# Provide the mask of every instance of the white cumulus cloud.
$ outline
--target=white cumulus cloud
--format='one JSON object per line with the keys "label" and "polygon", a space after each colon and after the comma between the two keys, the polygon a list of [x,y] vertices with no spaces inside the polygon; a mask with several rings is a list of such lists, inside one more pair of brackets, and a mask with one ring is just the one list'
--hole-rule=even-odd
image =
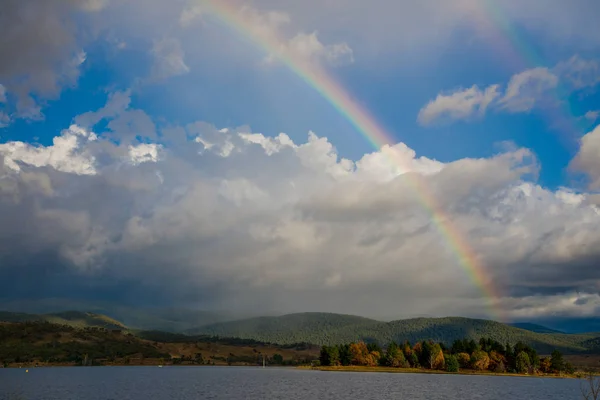
{"label": "white cumulus cloud", "polygon": [[[590,304],[563,304],[575,290],[590,297],[597,289],[597,260],[600,255],[600,214],[587,193],[577,193],[565,188],[554,191],[539,186],[534,179],[540,166],[528,149],[510,148],[490,158],[468,158],[445,163],[419,156],[403,143],[387,146],[355,160],[341,158],[327,138],[310,132],[306,141],[294,141],[283,132],[273,138],[246,128],[218,129],[201,121],[181,127],[189,140],[163,145],[152,139],[139,140],[116,128],[94,134],[76,125],[62,132],[50,146],[34,146],[12,141],[0,146],[0,218],[7,222],[0,227],[0,275],[33,279],[41,267],[48,278],[44,294],[49,296],[91,282],[105,282],[90,293],[114,292],[115,285],[129,293],[171,304],[183,302],[243,311],[282,312],[318,310],[394,316],[459,314],[486,316],[480,291],[470,283],[448,240],[461,239],[481,262],[485,278],[498,287],[499,303],[509,316],[543,315],[561,311],[587,316]],[[594,131],[585,137],[576,163],[594,176],[598,170]],[[142,112],[125,106],[115,114],[105,111],[117,103],[113,94],[106,107],[90,115],[105,115],[111,123],[137,111],[137,120],[151,119]],[[441,223],[452,227],[455,237],[442,234],[437,227]],[[128,139],[120,143],[111,139],[119,133]],[[435,201],[436,224],[431,213],[430,201]],[[168,142],[169,128],[158,137]],[[10,297],[12,288],[4,285],[1,290]]]}
{"label": "white cumulus cloud", "polygon": [[[600,71],[596,60],[587,60],[575,56],[568,60],[560,63],[553,68],[538,67],[525,70],[512,76],[504,88],[498,84],[492,84],[481,90],[476,84],[466,89],[461,89],[448,93],[441,93],[420,109],[417,120],[420,124],[427,125],[439,120],[449,121],[458,120],[467,120],[476,116],[480,117],[489,111],[516,113],[528,112],[537,107],[555,107],[559,105],[557,96],[554,92],[559,84],[564,83],[565,87],[572,91],[576,91],[585,88],[594,88],[600,81]],[[590,111],[584,118],[591,119],[595,116],[594,111]]]}
{"label": "white cumulus cloud", "polygon": [[600,189],[600,124],[596,128],[582,137],[579,151],[571,164],[571,168],[586,173],[590,179],[590,188],[595,190]]}
{"label": "white cumulus cloud", "polygon": [[467,119],[475,115],[483,116],[487,110],[488,106],[500,96],[498,89],[499,85],[492,85],[483,90],[475,85],[467,89],[463,89],[447,94],[440,94],[421,109],[418,116],[418,120],[421,124],[426,125],[439,118],[446,118],[454,120],[461,119]]}

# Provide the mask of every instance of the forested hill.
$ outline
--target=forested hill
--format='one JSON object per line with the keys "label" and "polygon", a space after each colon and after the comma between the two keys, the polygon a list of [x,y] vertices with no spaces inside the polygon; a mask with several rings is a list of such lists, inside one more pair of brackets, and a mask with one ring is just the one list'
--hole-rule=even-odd
{"label": "forested hill", "polygon": [[189,334],[205,334],[223,337],[236,337],[243,338],[262,337],[269,338],[266,342],[286,344],[306,342],[307,343],[324,344],[348,342],[365,332],[376,332],[384,327],[386,323],[358,316],[341,314],[312,312],[292,314],[276,317],[259,317],[208,325],[185,332]]}
{"label": "forested hill", "polygon": [[457,317],[437,318],[421,318],[384,322],[348,315],[321,313],[301,313],[274,317],[264,317],[214,324],[201,327],[187,333],[241,338],[283,344],[304,342],[329,345],[347,343],[360,340],[385,344],[393,340],[399,343],[408,340],[412,342],[429,339],[450,345],[454,340],[466,338],[478,340],[482,337],[488,337],[503,343],[509,342],[513,344],[520,341],[532,346],[543,354],[556,348],[566,353],[580,353],[600,350],[596,339],[600,334],[582,334],[538,333],[493,321]]}

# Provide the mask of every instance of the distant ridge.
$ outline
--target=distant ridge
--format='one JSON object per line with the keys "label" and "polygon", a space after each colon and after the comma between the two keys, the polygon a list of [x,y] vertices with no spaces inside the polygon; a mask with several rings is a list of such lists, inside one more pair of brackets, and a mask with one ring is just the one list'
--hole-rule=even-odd
{"label": "distant ridge", "polygon": [[79,328],[92,327],[100,327],[108,329],[126,329],[125,325],[118,321],[105,315],[88,312],[72,311],[63,312],[59,313],[41,314],[13,313],[12,312],[0,311],[0,321],[13,322],[35,322],[44,321],[59,325],[67,325]]}
{"label": "distant ridge", "polygon": [[241,316],[235,316],[234,314],[176,308],[144,308],[120,305],[107,302],[91,302],[57,298],[48,298],[37,300],[20,300],[4,301],[0,299],[0,309],[10,312],[33,315],[48,314],[55,314],[74,311],[83,312],[91,312],[95,314],[104,315],[114,319],[131,328],[145,330],[157,330],[176,333],[208,324],[212,324],[241,318]]}
{"label": "distant ridge", "polygon": [[511,323],[507,325],[509,325],[518,328],[538,333],[562,333],[560,334],[566,333],[559,330],[552,329],[538,324],[530,323]]}

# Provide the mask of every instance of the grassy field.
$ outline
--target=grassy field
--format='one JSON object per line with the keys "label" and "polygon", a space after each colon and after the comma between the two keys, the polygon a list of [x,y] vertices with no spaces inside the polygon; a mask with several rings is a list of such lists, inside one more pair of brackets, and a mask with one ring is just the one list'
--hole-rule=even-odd
{"label": "grassy field", "polygon": [[584,370],[589,370],[594,371],[600,373],[600,355],[596,354],[583,354],[581,355],[564,355],[564,360],[569,362],[577,368]]}

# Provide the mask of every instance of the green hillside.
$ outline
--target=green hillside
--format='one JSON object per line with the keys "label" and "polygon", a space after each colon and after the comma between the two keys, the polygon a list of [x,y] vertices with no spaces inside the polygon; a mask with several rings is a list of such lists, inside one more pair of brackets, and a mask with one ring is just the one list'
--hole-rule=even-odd
{"label": "green hillside", "polygon": [[329,345],[361,340],[386,344],[393,340],[397,342],[408,340],[412,342],[429,339],[450,344],[457,339],[468,338],[477,340],[481,337],[488,337],[504,343],[509,342],[513,344],[520,341],[532,346],[542,353],[548,352],[556,348],[566,353],[577,353],[591,351],[593,340],[598,334],[586,334],[574,335],[555,333],[538,333],[514,327],[494,321],[456,317],[438,318],[421,318],[384,322],[348,315],[320,313],[302,313],[275,317],[263,317],[210,325],[198,328],[188,333],[233,337],[284,344],[304,342]]}
{"label": "green hillside", "polygon": [[288,344],[305,342],[318,344],[331,343],[337,343],[344,340],[349,341],[359,338],[364,332],[368,332],[373,328],[377,329],[385,323],[370,319],[351,315],[324,313],[298,313],[275,317],[260,317],[214,324],[187,331],[188,334],[203,334],[224,337],[236,337],[282,344]]}
{"label": "green hillside", "polygon": [[126,327],[122,323],[104,315],[87,312],[71,311],[59,313],[43,314],[36,314],[16,313],[0,311],[0,321],[11,322],[48,322],[54,324],[71,326],[76,328],[95,327],[100,327],[108,329],[125,329]]}

